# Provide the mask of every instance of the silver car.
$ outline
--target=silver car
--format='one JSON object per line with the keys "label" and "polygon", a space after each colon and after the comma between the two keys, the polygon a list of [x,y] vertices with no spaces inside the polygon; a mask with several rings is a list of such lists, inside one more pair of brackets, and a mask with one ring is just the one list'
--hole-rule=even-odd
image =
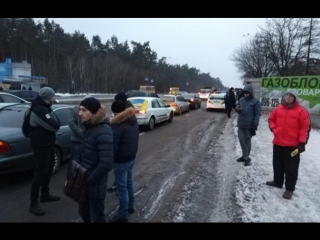
{"label": "silver car", "polygon": [[[0,111],[0,174],[32,170],[34,165],[34,157],[29,138],[25,138],[21,130],[22,124],[26,110],[30,108],[30,104],[18,104],[5,107],[3,107]],[[68,121],[69,109],[74,107],[76,105],[70,104],[55,104],[51,107],[60,121],[60,128],[56,134],[57,138],[55,144],[55,159],[54,168],[52,174],[56,172],[62,162],[70,158],[71,148],[71,129],[69,128]]]}

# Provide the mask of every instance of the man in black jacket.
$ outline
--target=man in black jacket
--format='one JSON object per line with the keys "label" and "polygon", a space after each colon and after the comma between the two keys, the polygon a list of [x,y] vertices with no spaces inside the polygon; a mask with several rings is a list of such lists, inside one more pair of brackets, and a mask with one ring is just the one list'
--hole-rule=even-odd
{"label": "man in black jacket", "polygon": [[49,184],[54,164],[54,145],[56,138],[56,133],[60,127],[60,122],[53,112],[51,106],[55,100],[55,93],[53,89],[49,87],[44,87],[40,89],[39,94],[32,103],[31,110],[30,121],[31,131],[32,133],[30,141],[33,150],[35,162],[34,167],[34,175],[31,187],[31,196],[30,198],[31,202],[29,211],[35,215],[40,216],[45,214],[44,210],[38,205],[39,192],[41,191],[40,201],[45,202],[58,201],[61,197],[49,195]]}
{"label": "man in black jacket", "polygon": [[113,139],[114,153],[114,169],[116,186],[119,200],[119,205],[118,214],[113,217],[110,222],[128,222],[128,213],[132,213],[135,211],[134,206],[134,185],[132,177],[134,164],[135,164],[136,154],[138,150],[139,134],[139,126],[135,114],[135,109],[131,107],[127,107],[123,101],[119,100],[115,100],[112,104],[111,109],[115,116],[110,119],[114,137]]}
{"label": "man in black jacket", "polygon": [[232,86],[226,94],[225,97],[225,113],[227,113],[229,119],[230,117],[231,119],[231,114],[232,108],[235,108],[236,98],[235,99],[234,89]]}
{"label": "man in black jacket", "polygon": [[83,124],[85,127],[83,140],[82,139],[79,153],[75,156],[75,160],[87,170],[88,176],[87,180],[89,185],[89,190],[85,202],[79,204],[79,214],[82,218],[84,222],[106,222],[104,210],[105,198],[106,198],[108,173],[112,170],[114,162],[113,143],[113,133],[111,128],[109,119],[106,117],[107,113],[105,105],[101,105],[98,99],[91,97],[83,99],[79,107],[79,115]]}

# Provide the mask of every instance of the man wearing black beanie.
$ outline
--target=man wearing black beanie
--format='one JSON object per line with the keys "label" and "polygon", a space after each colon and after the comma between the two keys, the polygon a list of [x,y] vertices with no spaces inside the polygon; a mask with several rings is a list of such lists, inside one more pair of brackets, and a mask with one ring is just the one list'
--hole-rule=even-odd
{"label": "man wearing black beanie", "polygon": [[89,185],[89,190],[87,194],[86,199],[83,203],[79,203],[79,214],[82,218],[84,222],[106,222],[104,210],[105,199],[107,190],[107,185],[108,173],[112,170],[114,162],[113,141],[113,133],[111,128],[109,119],[107,117],[107,111],[105,105],[101,105],[98,99],[91,97],[82,100],[79,106],[79,115],[84,126],[85,127],[80,147],[81,150],[74,156],[74,160],[87,169],[88,175],[87,181]]}
{"label": "man wearing black beanie", "polygon": [[138,150],[139,134],[139,127],[135,113],[135,109],[132,107],[126,107],[124,102],[120,100],[115,100],[110,107],[115,116],[110,119],[111,127],[113,131],[114,161],[114,172],[116,188],[119,200],[119,206],[117,215],[110,219],[110,222],[128,222],[128,213],[132,213],[135,211],[134,206],[134,185],[132,177],[133,172],[133,168],[135,164],[136,154]]}

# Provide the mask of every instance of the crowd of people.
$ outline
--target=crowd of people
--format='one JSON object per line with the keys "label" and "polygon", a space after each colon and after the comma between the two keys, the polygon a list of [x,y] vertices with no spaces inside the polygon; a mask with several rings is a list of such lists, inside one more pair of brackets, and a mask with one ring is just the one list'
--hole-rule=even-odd
{"label": "crowd of people", "polygon": [[[115,97],[111,107],[114,116],[107,117],[106,108],[99,100],[89,95],[85,96],[79,105],[69,111],[69,126],[72,131],[71,137],[72,145],[72,159],[75,160],[87,169],[87,180],[89,188],[84,202],[79,203],[78,212],[84,222],[106,222],[104,206],[107,190],[108,173],[113,170],[114,176],[112,192],[116,190],[119,202],[119,207],[116,215],[109,220],[109,222],[128,222],[129,214],[135,212],[133,171],[135,163],[139,140],[139,126],[135,114],[135,110],[132,104],[128,101],[125,93],[120,92]],[[274,133],[273,146],[273,158],[274,180],[266,182],[267,186],[282,188],[284,183],[286,190],[282,197],[286,199],[291,199],[296,185],[300,160],[300,154],[304,152],[311,128],[310,116],[307,110],[299,104],[298,94],[290,89],[283,95],[281,104],[273,110],[268,119],[270,130]],[[54,145],[56,134],[60,127],[59,119],[54,115],[51,106],[55,99],[55,91],[49,87],[40,88],[39,94],[32,103],[30,121],[32,129],[31,143],[35,158],[34,176],[31,186],[30,204],[29,211],[38,216],[46,214],[37,201],[40,194],[40,202],[50,202],[59,201],[61,197],[51,195],[49,185],[54,159]],[[261,114],[261,103],[253,94],[253,89],[251,85],[247,85],[235,94],[231,87],[225,97],[226,113],[230,119],[232,108],[238,115],[237,123],[238,131],[238,138],[243,154],[235,161],[243,162],[245,166],[250,166],[252,160],[250,156],[252,137],[256,135]]]}

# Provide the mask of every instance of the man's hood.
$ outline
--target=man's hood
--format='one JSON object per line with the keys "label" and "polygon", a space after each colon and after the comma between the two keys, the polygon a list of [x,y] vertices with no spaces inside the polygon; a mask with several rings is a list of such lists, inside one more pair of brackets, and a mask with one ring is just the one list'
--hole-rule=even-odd
{"label": "man's hood", "polygon": [[251,93],[249,94],[253,96],[253,89],[251,85],[248,85],[244,86],[244,87],[242,91],[243,93],[245,91]]}

